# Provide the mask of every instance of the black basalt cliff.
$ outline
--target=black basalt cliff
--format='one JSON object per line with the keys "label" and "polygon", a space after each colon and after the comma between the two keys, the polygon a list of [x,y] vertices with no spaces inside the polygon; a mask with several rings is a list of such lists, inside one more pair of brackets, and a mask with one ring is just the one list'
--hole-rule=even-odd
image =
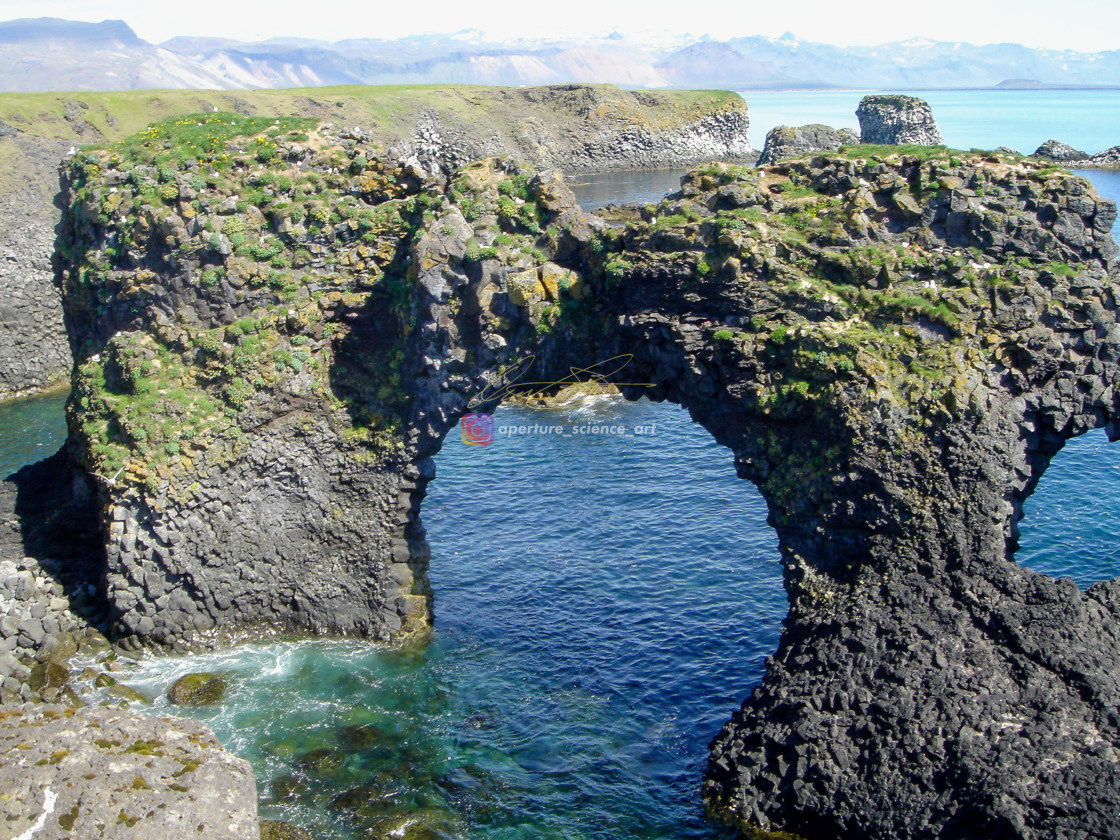
{"label": "black basalt cliff", "polygon": [[918,156],[865,146],[755,169],[718,165],[695,171],[643,221],[616,230],[581,212],[559,176],[493,157],[435,180],[348,137],[310,125],[263,123],[169,156],[179,131],[77,158],[65,175],[68,200],[56,262],[76,364],[70,415],[72,456],[99,493],[107,555],[104,585],[119,634],[173,645],[217,629],[259,624],[392,638],[426,626],[432,601],[420,508],[442,439],[467,411],[490,411],[514,382],[563,380],[573,367],[625,382],[624,394],[678,402],[733,454],[740,474],[762,490],[780,543],[791,612],[763,680],[714,741],[702,793],[711,813],[748,831],[783,829],[809,838],[1114,837],[1120,797],[1120,584],[1104,581],[1085,591],[1019,567],[1012,557],[1022,504],[1065,439],[1098,426],[1119,437],[1116,209],[1076,176],[1005,156],[955,156],[935,147]]}

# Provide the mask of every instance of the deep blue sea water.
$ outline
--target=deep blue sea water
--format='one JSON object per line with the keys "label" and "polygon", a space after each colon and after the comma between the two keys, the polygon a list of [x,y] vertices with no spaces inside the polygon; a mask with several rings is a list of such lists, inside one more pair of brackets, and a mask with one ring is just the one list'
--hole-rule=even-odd
{"label": "deep blue sea water", "polygon": [[[730,456],[674,405],[601,401],[550,415],[550,424],[594,417],[630,427],[654,424],[654,436],[501,438],[489,447],[467,447],[453,434],[437,458],[439,474],[422,509],[433,551],[431,575],[436,594],[432,643],[398,650],[347,641],[286,641],[248,645],[203,657],[147,659],[133,667],[124,680],[156,698],[182,673],[212,669],[233,675],[231,694],[221,706],[199,712],[228,747],[252,761],[260,783],[262,814],[308,826],[318,839],[359,837],[361,826],[386,826],[408,812],[448,827],[451,836],[505,840],[525,838],[720,838],[699,812],[697,792],[708,743],[760,676],[764,657],[774,650],[785,608],[774,537],[757,491],[735,477]],[[1073,441],[1058,455],[1026,507],[1018,558],[1044,573],[1071,576],[1082,586],[1120,573],[1120,506],[1115,489],[1120,472],[1120,450],[1096,431]],[[65,435],[61,394],[0,405],[0,475],[51,453]],[[588,206],[622,200],[650,201],[675,188],[679,172],[588,177],[577,191]],[[1105,196],[1120,198],[1120,173],[1085,172]],[[1028,145],[1012,138],[953,140],[943,114],[937,113],[953,145]],[[531,408],[502,407],[497,422],[538,418]],[[802,118],[788,110],[776,122],[830,121],[827,114]],[[363,818],[343,807],[356,799],[368,803]],[[1072,130],[1058,137],[1094,150]],[[158,698],[151,709],[166,713],[166,701]]]}
{"label": "deep blue sea water", "polygon": [[1095,582],[1120,576],[1120,443],[1109,444],[1103,430],[1097,430],[1069,441],[1053,460],[1032,496],[1024,503],[1024,517],[1020,524],[1020,546],[1015,559],[1030,568],[1055,577],[1071,577],[1083,590]]}

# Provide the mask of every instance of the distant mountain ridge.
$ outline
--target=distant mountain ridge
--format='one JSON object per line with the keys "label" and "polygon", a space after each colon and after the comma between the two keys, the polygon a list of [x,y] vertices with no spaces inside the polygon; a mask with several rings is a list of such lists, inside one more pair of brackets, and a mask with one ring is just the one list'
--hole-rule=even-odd
{"label": "distant mountain ridge", "polygon": [[47,18],[21,19],[0,22],[0,43],[21,43],[44,40],[80,41],[86,45],[105,44],[140,46],[145,44],[123,20],[110,20],[94,23]]}
{"label": "distant mountain ridge", "polygon": [[356,84],[478,84],[512,86],[576,82],[607,82],[631,88],[706,88],[741,89],[837,87],[879,89],[954,87],[1009,87],[1120,86],[1120,50],[1092,53],[1028,48],[1017,44],[982,45],[914,39],[869,47],[842,47],[800,40],[788,33],[778,38],[757,36],[690,42],[636,43],[617,35],[580,41],[539,41],[493,42],[477,31],[391,40],[356,38],[331,43],[295,37],[248,43],[221,37],[177,37],[156,46],[139,38],[123,20],[88,23],[49,18],[0,21],[0,90],[24,92],[62,90],[118,90],[155,88],[249,89]]}

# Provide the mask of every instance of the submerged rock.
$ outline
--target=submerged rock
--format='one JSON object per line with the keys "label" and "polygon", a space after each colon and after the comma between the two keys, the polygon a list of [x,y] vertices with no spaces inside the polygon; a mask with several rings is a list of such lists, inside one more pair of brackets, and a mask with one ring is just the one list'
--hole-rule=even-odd
{"label": "submerged rock", "polygon": [[459,837],[463,827],[462,821],[452,812],[436,808],[422,808],[381,817],[363,836],[363,840],[454,840]]}
{"label": "submerged rock", "polygon": [[313,840],[312,835],[304,829],[287,822],[271,820],[261,820],[260,825],[260,840]]}
{"label": "submerged rock", "polygon": [[355,818],[366,821],[383,817],[387,809],[395,808],[400,797],[410,785],[417,781],[412,775],[417,769],[417,765],[407,765],[403,766],[399,765],[391,769],[387,767],[376,772],[363,784],[354,787],[334,796],[330,801],[330,809],[346,813]]}
{"label": "submerged rock", "polygon": [[859,136],[849,129],[835,129],[826,125],[812,124],[798,127],[778,126],[767,132],[763,151],[758,161],[759,165],[773,163],[786,158],[796,157],[813,152],[828,151],[835,151],[844,145],[852,145],[860,142]]}
{"label": "submerged rock", "polygon": [[901,145],[905,144],[928,145],[941,145],[943,141],[929,105],[926,101],[912,96],[889,94],[877,94],[864,97],[859,104],[856,113],[860,126],[860,142],[866,144]]}
{"label": "submerged rock", "polygon": [[273,780],[270,787],[272,799],[279,802],[298,798],[310,790],[307,782],[288,773]]}
{"label": "submerged rock", "polygon": [[384,733],[376,726],[372,724],[357,724],[344,726],[338,733],[338,741],[345,751],[355,751],[385,744],[387,739]]}
{"label": "submerged rock", "polygon": [[347,754],[344,750],[336,748],[317,748],[296,755],[293,760],[293,765],[321,777],[329,776],[340,767],[345,760]]}
{"label": "submerged rock", "polygon": [[223,675],[212,673],[196,673],[185,675],[176,680],[170,687],[168,691],[168,697],[171,703],[176,705],[193,706],[209,705],[220,702],[223,698],[228,685],[228,678]]}

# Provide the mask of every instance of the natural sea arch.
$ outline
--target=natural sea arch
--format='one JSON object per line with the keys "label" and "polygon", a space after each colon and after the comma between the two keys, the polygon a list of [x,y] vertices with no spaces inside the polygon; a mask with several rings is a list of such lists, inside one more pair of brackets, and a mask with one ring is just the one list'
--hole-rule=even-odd
{"label": "natural sea arch", "polygon": [[[122,631],[163,640],[194,628],[273,619],[319,630],[391,636],[424,623],[429,606],[428,552],[417,516],[440,443],[509,364],[532,355],[540,381],[555,381],[607,359],[628,358],[628,367],[611,375],[629,399],[644,395],[679,403],[734,456],[737,472],[759,487],[778,537],[790,612],[763,680],[713,743],[703,796],[714,813],[741,827],[784,828],[812,837],[869,838],[947,836],[1108,835],[1119,798],[1120,594],[1113,584],[1082,593],[1012,563],[1009,541],[1018,508],[1061,441],[1092,427],[1117,432],[1120,331],[1116,318],[1115,208],[1070,176],[995,155],[967,162],[878,152],[789,162],[759,170],[715,168],[694,173],[657,216],[612,235],[579,211],[558,177],[541,175],[523,184],[555,236],[504,261],[484,256],[469,218],[502,200],[495,184],[511,174],[507,164],[480,164],[463,175],[491,185],[455,199],[439,185],[417,184],[431,219],[387,250],[404,272],[367,295],[340,293],[329,318],[350,330],[337,355],[323,354],[338,387],[401,394],[401,450],[378,462],[330,425],[327,407],[292,376],[239,414],[243,435],[199,455],[192,473],[153,482],[155,497],[104,490],[109,587]],[[148,329],[131,307],[101,309],[78,273],[68,298],[74,331],[126,352],[119,333]],[[155,311],[174,310],[185,294],[225,328],[226,286],[196,285],[179,276],[155,283],[128,274]],[[105,252],[100,222],[75,220],[72,253]],[[269,323],[279,338],[306,328],[295,309]],[[163,260],[165,245],[153,238],[148,252]],[[339,257],[355,258],[343,236]]]}

